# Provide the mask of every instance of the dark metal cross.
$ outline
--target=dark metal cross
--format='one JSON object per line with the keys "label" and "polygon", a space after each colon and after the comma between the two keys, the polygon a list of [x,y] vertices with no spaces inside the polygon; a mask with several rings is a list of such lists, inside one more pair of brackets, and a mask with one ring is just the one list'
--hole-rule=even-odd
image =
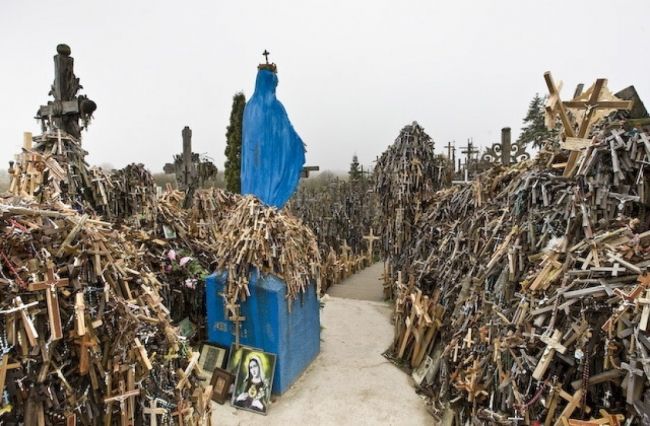
{"label": "dark metal cross", "polygon": [[268,57],[270,53],[271,52],[269,52],[265,49],[263,53],[263,56],[265,56],[266,64],[269,64]]}

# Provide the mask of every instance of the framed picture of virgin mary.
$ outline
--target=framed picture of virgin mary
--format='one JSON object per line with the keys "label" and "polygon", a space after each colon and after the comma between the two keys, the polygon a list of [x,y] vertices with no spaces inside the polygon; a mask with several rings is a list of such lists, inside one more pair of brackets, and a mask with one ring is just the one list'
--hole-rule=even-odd
{"label": "framed picture of virgin mary", "polygon": [[270,403],[271,392],[276,359],[276,355],[248,348],[243,348],[236,375],[235,386],[231,402],[234,407],[263,414],[267,413]]}

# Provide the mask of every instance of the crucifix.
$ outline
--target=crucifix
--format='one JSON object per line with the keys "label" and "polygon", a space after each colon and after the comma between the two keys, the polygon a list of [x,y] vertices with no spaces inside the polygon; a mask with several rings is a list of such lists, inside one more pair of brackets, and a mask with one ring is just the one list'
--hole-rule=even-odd
{"label": "crucifix", "polygon": [[[50,101],[45,105],[40,107],[36,114],[36,118],[41,120],[43,133],[48,130],[60,129],[77,139],[80,139],[82,129],[86,128],[97,106],[94,102],[83,95],[77,96],[77,92],[83,88],[74,73],[74,59],[70,56],[71,52],[70,47],[60,43],[57,47],[57,53],[54,57],[55,71],[55,78],[49,94],[54,97],[54,101]],[[81,118],[83,125],[78,124]]]}
{"label": "crucifix", "polygon": [[539,381],[541,381],[553,358],[556,351],[562,354],[566,352],[567,348],[560,343],[560,339],[562,335],[561,331],[556,329],[550,338],[547,336],[543,336],[539,339],[547,344],[533,373],[532,377]]}
{"label": "crucifix", "polygon": [[269,52],[265,49],[263,53],[263,55],[265,58],[266,63],[267,65],[269,64],[268,57],[270,54],[270,52]]}
{"label": "crucifix", "polygon": [[44,281],[35,282],[28,284],[28,291],[34,291],[45,290],[46,301],[48,312],[48,317],[52,341],[61,339],[63,335],[60,312],[58,297],[57,287],[69,286],[69,281],[67,278],[61,279],[55,276],[53,265],[50,261],[48,263]]}
{"label": "crucifix", "polygon": [[[609,92],[606,79],[599,79],[586,91],[570,101],[561,101],[559,93],[562,85],[554,82],[550,72],[545,72],[544,78],[550,94],[545,107],[546,111],[545,118],[547,128],[553,129],[555,117],[558,114],[564,128],[564,133],[567,139],[579,141],[586,137],[592,124],[609,113],[621,109],[629,110],[632,106],[633,101],[622,101]],[[571,150],[563,175],[567,177],[572,176],[580,151]],[[577,134],[576,134],[567,114],[567,108],[572,108],[576,120],[582,115]],[[591,144],[586,141],[580,145],[587,146]]]}

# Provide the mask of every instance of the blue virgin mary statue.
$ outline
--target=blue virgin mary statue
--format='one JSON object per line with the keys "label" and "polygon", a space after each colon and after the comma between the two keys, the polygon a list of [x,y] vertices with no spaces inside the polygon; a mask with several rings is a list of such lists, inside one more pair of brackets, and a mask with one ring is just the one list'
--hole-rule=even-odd
{"label": "blue virgin mary statue", "polygon": [[253,194],[266,204],[281,208],[295,191],[298,183],[305,160],[305,147],[300,137],[294,129],[282,104],[276,97],[276,89],[278,82],[276,65],[268,64],[261,64],[258,69],[254,94],[247,103],[244,111],[241,168],[241,194]]}

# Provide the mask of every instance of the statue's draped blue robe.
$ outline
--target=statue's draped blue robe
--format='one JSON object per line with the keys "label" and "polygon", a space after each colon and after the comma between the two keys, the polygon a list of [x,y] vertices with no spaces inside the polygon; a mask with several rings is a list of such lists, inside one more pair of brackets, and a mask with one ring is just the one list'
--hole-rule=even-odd
{"label": "statue's draped blue robe", "polygon": [[305,151],[303,142],[292,126],[285,109],[277,98],[275,93],[278,82],[277,74],[268,70],[258,70],[254,94],[245,106],[243,121],[243,133],[241,167],[241,194],[253,194],[265,203],[280,208],[284,205],[296,189],[305,160]]}

